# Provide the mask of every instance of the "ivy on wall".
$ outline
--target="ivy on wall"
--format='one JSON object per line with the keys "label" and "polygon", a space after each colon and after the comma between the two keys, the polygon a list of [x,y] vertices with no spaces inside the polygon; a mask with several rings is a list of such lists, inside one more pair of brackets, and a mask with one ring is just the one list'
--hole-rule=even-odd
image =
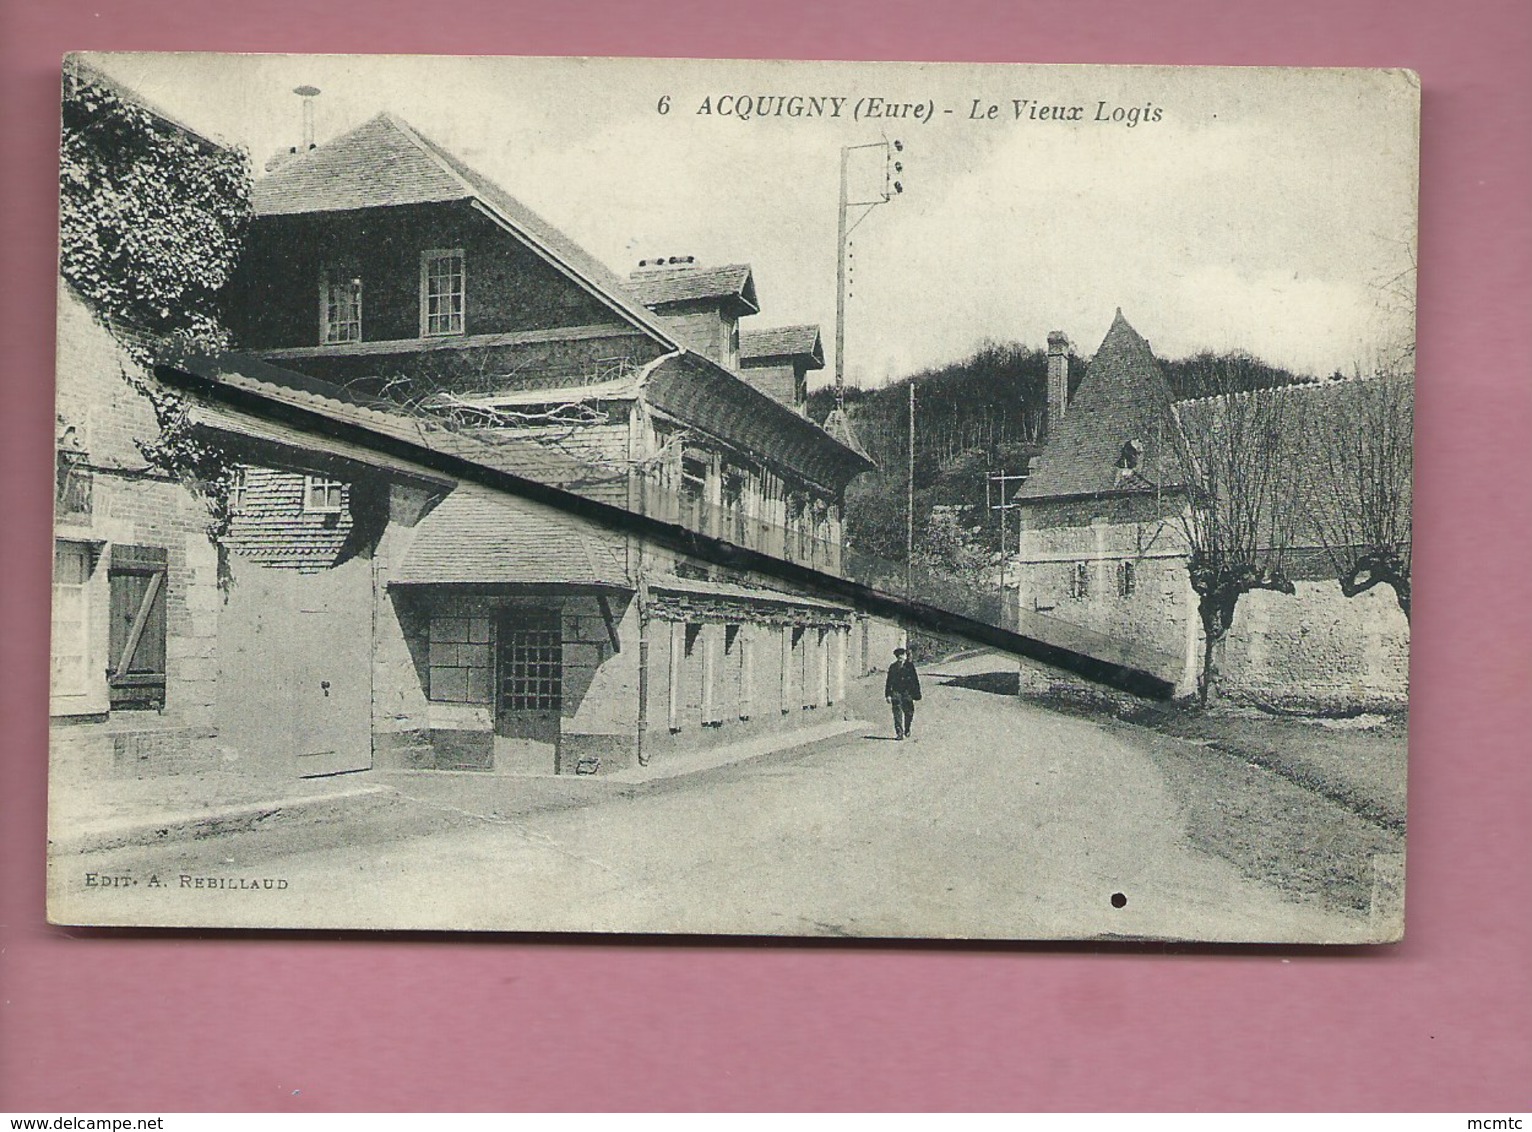
{"label": "ivy on wall", "polygon": [[66,67],[63,95],[60,182],[60,265],[63,276],[144,361],[144,355],[186,346],[221,347],[228,343],[217,314],[217,297],[236,264],[250,216],[250,168],[246,153],[217,146],[137,104],[93,72],[72,61]]}
{"label": "ivy on wall", "polygon": [[[219,146],[145,107],[90,67],[72,59],[66,62],[63,87],[60,180],[60,271],[65,281],[84,299],[130,357],[146,369],[191,351],[221,351],[230,341],[219,317],[218,297],[236,265],[251,214],[249,160],[243,151]],[[220,549],[230,521],[235,461],[192,429],[186,405],[178,395],[125,370],[122,377],[150,400],[159,426],[159,436],[138,445],[150,464],[180,479],[203,499],[209,514],[208,534]]]}

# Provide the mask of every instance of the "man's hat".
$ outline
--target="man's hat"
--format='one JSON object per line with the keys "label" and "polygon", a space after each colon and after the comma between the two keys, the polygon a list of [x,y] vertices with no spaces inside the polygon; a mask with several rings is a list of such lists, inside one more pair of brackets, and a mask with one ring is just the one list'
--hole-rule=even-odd
{"label": "man's hat", "polygon": [[894,650],[895,656],[904,655],[907,651],[904,647],[899,647]]}

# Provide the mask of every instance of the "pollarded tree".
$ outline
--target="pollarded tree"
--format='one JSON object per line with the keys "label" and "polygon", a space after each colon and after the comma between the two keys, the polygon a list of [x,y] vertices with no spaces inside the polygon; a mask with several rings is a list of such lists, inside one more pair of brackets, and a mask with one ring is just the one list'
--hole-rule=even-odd
{"label": "pollarded tree", "polygon": [[1411,605],[1412,501],[1414,386],[1411,372],[1386,368],[1368,377],[1359,376],[1329,391],[1333,401],[1317,424],[1317,451],[1311,462],[1309,501],[1314,526],[1346,597],[1352,597],[1380,585],[1389,585],[1408,621]]}
{"label": "pollarded tree", "polygon": [[[1228,392],[1177,406],[1183,482],[1189,485],[1187,504],[1180,513],[1180,523],[1188,551],[1188,567],[1204,638],[1203,664],[1197,687],[1204,705],[1219,685],[1223,650],[1241,596],[1260,589],[1293,595],[1296,590],[1283,565],[1301,513],[1293,435],[1299,423],[1294,390],[1272,389],[1249,392]],[[1203,388],[1221,388],[1221,374],[1212,369],[1198,376]]]}

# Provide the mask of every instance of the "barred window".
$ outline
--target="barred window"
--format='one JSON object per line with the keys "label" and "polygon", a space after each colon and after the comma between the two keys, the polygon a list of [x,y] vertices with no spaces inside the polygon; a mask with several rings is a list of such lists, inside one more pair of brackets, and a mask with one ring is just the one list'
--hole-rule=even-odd
{"label": "barred window", "polygon": [[429,699],[439,702],[486,704],[491,702],[493,685],[492,668],[491,623],[488,617],[432,617],[429,627]]}
{"label": "barred window", "polygon": [[1136,564],[1132,561],[1126,560],[1118,563],[1117,580],[1117,589],[1120,597],[1129,597],[1136,591]]}
{"label": "barred window", "polygon": [[436,336],[464,333],[465,291],[464,256],[461,249],[427,251],[422,254],[421,281],[421,320],[423,336]]}
{"label": "barred window", "polygon": [[502,711],[520,711],[560,710],[562,705],[562,637],[557,610],[541,614],[510,614],[502,625],[503,637],[500,650],[500,695]]}

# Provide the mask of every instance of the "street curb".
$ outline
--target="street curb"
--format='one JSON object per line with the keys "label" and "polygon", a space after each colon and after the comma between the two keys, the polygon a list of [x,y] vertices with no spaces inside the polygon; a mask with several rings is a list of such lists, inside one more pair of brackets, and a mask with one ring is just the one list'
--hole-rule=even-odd
{"label": "street curb", "polygon": [[[250,831],[258,826],[302,820],[314,812],[363,799],[391,796],[422,802],[388,784],[374,782],[328,793],[274,798],[210,808],[99,822],[91,826],[72,828],[67,836],[49,840],[51,854],[73,855],[194,840]],[[629,786],[680,778],[833,739],[869,726],[863,719],[833,721],[784,733],[766,735],[660,764],[581,779],[576,776],[546,776],[579,783],[579,791],[598,789],[601,783]]]}
{"label": "street curb", "polygon": [[677,778],[749,761],[767,755],[795,749],[838,737],[870,726],[864,719],[833,721],[787,732],[762,736],[718,748],[690,753],[673,763],[666,761],[657,766],[633,767],[607,775],[592,776],[598,781],[628,784],[639,784]]}
{"label": "street curb", "polygon": [[50,852],[54,854],[81,854],[121,848],[175,842],[248,831],[261,823],[274,819],[291,819],[335,804],[390,793],[389,788],[381,785],[367,785],[323,794],[292,796],[197,810],[97,823],[91,827],[71,829],[67,836],[49,839]]}

